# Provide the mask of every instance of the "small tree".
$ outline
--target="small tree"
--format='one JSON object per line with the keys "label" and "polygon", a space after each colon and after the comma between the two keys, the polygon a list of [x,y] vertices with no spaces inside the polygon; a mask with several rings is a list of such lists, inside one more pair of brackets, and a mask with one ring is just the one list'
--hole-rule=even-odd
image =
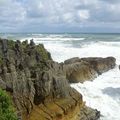
{"label": "small tree", "polygon": [[17,118],[14,112],[11,99],[10,98],[7,94],[7,93],[0,89],[0,120],[17,120]]}

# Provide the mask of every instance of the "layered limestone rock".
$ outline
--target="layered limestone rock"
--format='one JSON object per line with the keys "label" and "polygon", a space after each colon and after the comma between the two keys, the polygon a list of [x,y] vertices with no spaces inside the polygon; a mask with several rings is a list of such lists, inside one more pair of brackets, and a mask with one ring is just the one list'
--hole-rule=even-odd
{"label": "layered limestone rock", "polygon": [[79,59],[81,61],[74,62],[69,64],[65,64],[64,67],[64,71],[65,69],[66,75],[67,77],[71,84],[72,83],[83,82],[87,80],[92,80],[96,77],[97,77],[98,74],[97,73],[89,63],[85,61],[83,61]]}
{"label": "layered limestone rock", "polygon": [[[4,39],[0,39],[0,87],[5,90],[9,92],[12,97],[17,111],[18,111],[18,115],[21,120],[81,120],[85,120],[90,117],[92,120],[96,120],[100,117],[100,113],[90,108],[90,110],[86,107],[82,99],[82,95],[77,92],[76,90],[71,88],[68,82],[66,74],[66,69],[64,69],[64,65],[53,61],[51,57],[49,52],[47,52],[47,51],[42,44],[37,45],[36,46],[32,40],[31,41],[29,45],[27,41],[22,42],[18,41],[14,42],[14,41]],[[85,111],[89,111],[87,115]],[[84,116],[84,119],[83,118],[82,116]]]}
{"label": "layered limestone rock", "polygon": [[81,83],[87,80],[92,80],[94,79],[99,75],[103,73],[108,71],[109,70],[114,68],[116,64],[115,61],[116,63],[116,59],[114,57],[110,57],[104,58],[99,57],[95,58],[97,57],[80,58],[76,57],[78,58],[72,58],[65,61],[64,64],[62,63],[67,77],[70,82],[70,83],[74,83],[81,82]]}
{"label": "layered limestone rock", "polygon": [[83,58],[81,59],[87,62],[92,65],[95,71],[97,71],[97,72],[99,75],[103,73],[108,71],[109,70],[114,68],[116,64],[116,59],[113,57],[109,57],[103,58],[99,57],[95,58],[96,57],[92,57],[88,58]]}

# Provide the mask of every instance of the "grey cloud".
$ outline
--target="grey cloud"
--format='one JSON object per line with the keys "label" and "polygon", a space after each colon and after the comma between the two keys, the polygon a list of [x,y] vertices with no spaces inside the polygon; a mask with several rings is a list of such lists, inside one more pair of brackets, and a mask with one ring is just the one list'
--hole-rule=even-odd
{"label": "grey cloud", "polygon": [[0,29],[6,29],[8,28],[12,30],[26,30],[26,31],[30,29],[37,30],[41,30],[39,31],[45,30],[44,26],[45,27],[49,29],[52,28],[53,30],[62,29],[63,27],[63,31],[66,30],[71,29],[75,30],[75,28],[79,30],[79,28],[83,29],[83,27],[95,27],[99,28],[104,27],[102,28],[108,27],[111,25],[116,26],[120,26],[120,15],[119,17],[120,11],[120,5],[119,0],[0,0],[0,23],[1,21]]}
{"label": "grey cloud", "polygon": [[106,2],[114,4],[112,3],[120,3],[120,0],[100,0]]}
{"label": "grey cloud", "polygon": [[22,26],[20,25],[24,20],[25,14],[26,14],[25,10],[20,3],[14,0],[0,0],[0,24],[1,22],[0,26],[1,30],[0,28],[1,32],[3,28],[4,29],[6,29],[6,31],[11,29],[12,30],[17,30],[17,26],[18,27]]}

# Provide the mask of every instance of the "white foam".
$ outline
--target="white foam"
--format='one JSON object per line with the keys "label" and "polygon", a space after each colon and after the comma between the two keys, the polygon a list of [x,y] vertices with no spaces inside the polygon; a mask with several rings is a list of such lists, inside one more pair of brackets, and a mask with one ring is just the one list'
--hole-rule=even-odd
{"label": "white foam", "polygon": [[[93,108],[94,108],[98,109],[103,117],[101,117],[101,120],[119,120],[120,118],[120,91],[115,90],[117,89],[120,90],[120,70],[119,72],[118,68],[114,68],[116,69],[110,70],[111,71],[105,73],[97,78],[92,82],[87,81],[83,84],[80,83],[76,84],[72,84],[71,86],[73,87],[83,95],[83,99],[85,100],[87,105]],[[114,93],[115,94],[117,95],[115,97]],[[117,93],[118,91],[118,95]],[[112,94],[113,92],[114,94]]]}
{"label": "white foam", "polygon": [[53,36],[55,37],[51,36],[41,37],[36,36],[38,37],[31,37],[33,38],[29,37],[27,37],[20,40],[22,41],[26,40],[30,41],[30,39],[34,39],[35,42],[40,41],[68,41],[75,40],[76,41],[85,40],[85,38],[75,38],[71,37],[73,38],[66,37],[68,38],[60,37],[56,36],[58,37]]}
{"label": "white foam", "polygon": [[[51,52],[53,59],[59,62],[65,61],[64,60],[72,57],[76,57],[77,56],[81,58],[84,57],[105,57],[112,56],[116,58],[117,60],[117,64],[120,64],[120,47],[112,46],[108,46],[97,43],[87,45],[83,45],[85,46],[81,48],[76,48],[70,47],[65,44],[54,43],[53,45],[53,43],[51,44],[52,43],[48,44],[49,43],[45,44],[45,47]],[[56,54],[53,53],[56,52]],[[58,54],[57,56],[55,55]]]}
{"label": "white foam", "polygon": [[120,47],[120,42],[98,42],[103,45],[110,46]]}

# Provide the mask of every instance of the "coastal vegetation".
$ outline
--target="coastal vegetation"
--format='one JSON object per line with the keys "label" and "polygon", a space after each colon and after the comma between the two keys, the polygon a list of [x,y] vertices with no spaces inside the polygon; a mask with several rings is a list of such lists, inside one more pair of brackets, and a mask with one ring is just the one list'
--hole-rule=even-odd
{"label": "coastal vegetation", "polygon": [[4,91],[0,89],[0,120],[17,120],[17,118],[14,112],[14,107],[13,107],[11,99],[9,95]]}

